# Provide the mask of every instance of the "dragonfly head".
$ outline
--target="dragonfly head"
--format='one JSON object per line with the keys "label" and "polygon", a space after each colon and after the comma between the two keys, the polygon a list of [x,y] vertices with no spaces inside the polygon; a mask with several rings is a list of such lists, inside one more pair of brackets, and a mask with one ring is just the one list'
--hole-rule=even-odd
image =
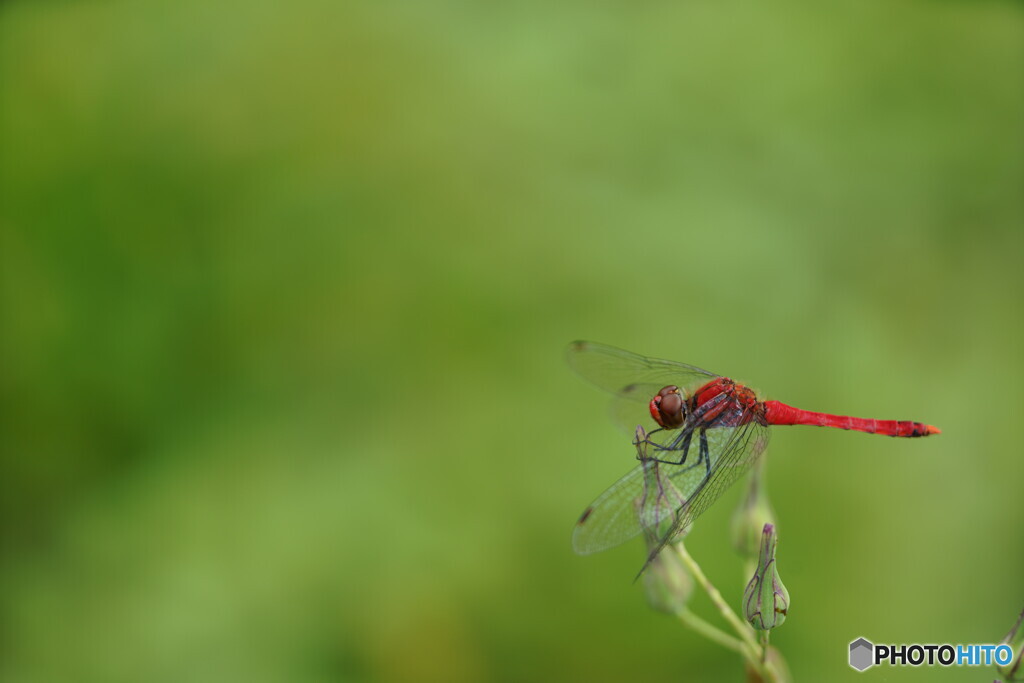
{"label": "dragonfly head", "polygon": [[674,429],[683,425],[686,415],[684,399],[678,387],[673,384],[662,388],[649,404],[650,413],[659,426],[666,429]]}

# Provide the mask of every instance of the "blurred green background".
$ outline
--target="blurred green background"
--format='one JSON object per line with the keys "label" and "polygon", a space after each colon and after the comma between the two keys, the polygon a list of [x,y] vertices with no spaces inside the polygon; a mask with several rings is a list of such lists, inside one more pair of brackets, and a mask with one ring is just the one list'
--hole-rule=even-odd
{"label": "blurred green background", "polygon": [[[799,681],[855,680],[846,663],[849,641],[987,643],[1001,638],[1024,603],[1024,354],[1024,7],[1011,2],[434,2],[111,2],[5,2],[0,9],[0,401],[0,679],[12,681],[739,681],[736,657],[649,609],[633,576],[644,556],[641,542],[587,558],[573,556],[568,537],[581,509],[633,464],[630,444],[606,419],[606,398],[573,376],[562,359],[566,343],[580,337],[710,368],[799,407],[873,417],[922,420],[942,427],[943,436],[910,441],[807,428],[776,428],[769,454],[768,487],[780,521],[779,565],[793,602],[788,621],[773,637]],[[687,545],[734,605],[746,580],[727,536],[739,485],[701,519]],[[891,680],[991,680],[991,670],[890,670]],[[692,607],[714,621],[707,598],[697,596]]]}

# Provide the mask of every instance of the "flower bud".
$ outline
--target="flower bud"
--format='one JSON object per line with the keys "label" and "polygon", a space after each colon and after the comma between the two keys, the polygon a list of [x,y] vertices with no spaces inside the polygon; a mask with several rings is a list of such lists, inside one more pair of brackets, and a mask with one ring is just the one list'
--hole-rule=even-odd
{"label": "flower bud", "polygon": [[765,523],[762,534],[759,558],[755,572],[744,593],[744,611],[747,619],[756,630],[768,630],[778,627],[785,621],[789,607],[789,595],[779,576],[775,560],[775,553],[777,542],[774,525]]}
{"label": "flower bud", "polygon": [[651,561],[643,577],[644,587],[648,601],[653,609],[675,615],[685,608],[694,588],[693,578],[677,553],[671,547],[667,547]]}
{"label": "flower bud", "polygon": [[1000,643],[1007,644],[1012,648],[1014,655],[1010,662],[1003,666],[997,666],[997,671],[1008,681],[1024,681],[1024,629],[1021,624],[1024,620],[1024,611],[1022,611],[1015,625]]}

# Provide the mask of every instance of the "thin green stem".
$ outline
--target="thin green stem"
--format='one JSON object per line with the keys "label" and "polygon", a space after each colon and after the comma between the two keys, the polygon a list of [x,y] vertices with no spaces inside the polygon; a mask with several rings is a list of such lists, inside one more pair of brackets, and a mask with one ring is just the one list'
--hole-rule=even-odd
{"label": "thin green stem", "polygon": [[744,644],[736,638],[731,636],[685,608],[676,613],[676,615],[682,623],[694,631],[719,644],[727,648],[738,652],[743,653]]}
{"label": "thin green stem", "polygon": [[734,629],[743,641],[754,651],[758,651],[759,647],[753,635],[753,629],[743,622],[728,605],[718,590],[707,578],[700,567],[687,551],[683,543],[676,543],[671,545],[688,568],[696,580],[708,594],[712,601],[726,620]]}
{"label": "thin green stem", "polygon": [[761,676],[765,681],[777,681],[778,677],[774,667],[766,662],[766,652],[756,640],[753,629],[742,621],[730,607],[716,587],[709,581],[696,561],[690,556],[683,543],[675,543],[670,545],[688,568],[695,579],[705,591],[724,618],[734,629],[739,636],[742,646],[741,651],[748,662]]}

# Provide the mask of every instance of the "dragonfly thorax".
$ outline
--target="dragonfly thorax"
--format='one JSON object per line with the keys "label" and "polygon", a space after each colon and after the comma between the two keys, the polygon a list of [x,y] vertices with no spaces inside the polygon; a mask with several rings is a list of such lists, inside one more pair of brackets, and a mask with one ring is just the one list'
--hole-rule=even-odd
{"label": "dragonfly thorax", "polygon": [[674,385],[669,385],[662,388],[650,402],[649,407],[652,417],[663,429],[674,429],[683,425],[686,419],[686,403],[678,387]]}

